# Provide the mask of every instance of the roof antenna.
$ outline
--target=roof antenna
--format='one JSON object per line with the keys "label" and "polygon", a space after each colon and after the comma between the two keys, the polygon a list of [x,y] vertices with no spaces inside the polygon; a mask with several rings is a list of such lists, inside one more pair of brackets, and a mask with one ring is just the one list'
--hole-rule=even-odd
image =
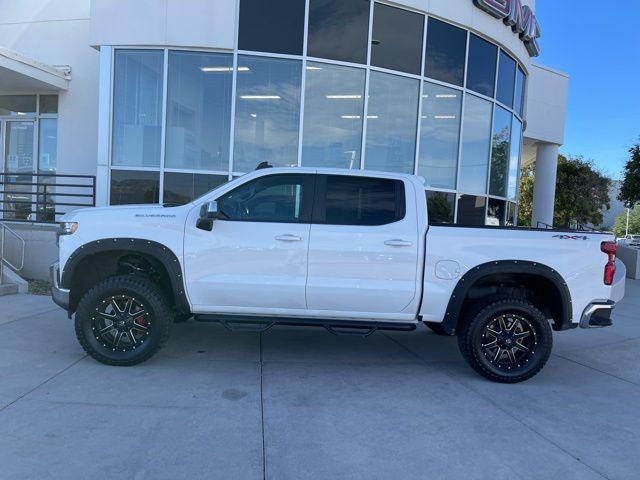
{"label": "roof antenna", "polygon": [[258,164],[255,170],[259,170],[267,168],[273,168],[273,166],[266,161],[265,161]]}

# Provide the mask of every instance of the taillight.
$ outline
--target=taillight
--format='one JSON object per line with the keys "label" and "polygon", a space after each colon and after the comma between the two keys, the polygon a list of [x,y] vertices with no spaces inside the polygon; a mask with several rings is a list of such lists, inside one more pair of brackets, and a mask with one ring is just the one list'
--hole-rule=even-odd
{"label": "taillight", "polygon": [[615,263],[617,246],[616,242],[610,241],[606,241],[601,243],[601,252],[608,254],[608,260],[604,270],[604,281],[605,285],[612,285],[616,269]]}

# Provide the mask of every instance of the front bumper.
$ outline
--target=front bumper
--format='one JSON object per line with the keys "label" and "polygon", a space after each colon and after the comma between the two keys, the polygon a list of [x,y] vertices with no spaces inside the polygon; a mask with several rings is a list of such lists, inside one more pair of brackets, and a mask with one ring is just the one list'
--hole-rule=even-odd
{"label": "front bumper", "polygon": [[59,262],[54,262],[50,267],[50,273],[51,295],[54,302],[61,307],[67,311],[69,307],[70,290],[59,287]]}

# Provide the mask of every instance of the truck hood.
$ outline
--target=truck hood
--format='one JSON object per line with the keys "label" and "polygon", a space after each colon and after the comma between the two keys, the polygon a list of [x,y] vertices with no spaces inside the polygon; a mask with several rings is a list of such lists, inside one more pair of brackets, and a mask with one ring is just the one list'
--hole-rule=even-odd
{"label": "truck hood", "polygon": [[133,205],[113,206],[84,208],[75,210],[64,215],[60,220],[64,222],[78,221],[81,219],[100,219],[106,221],[112,219],[120,221],[131,219],[155,218],[160,219],[164,218],[169,219],[178,217],[184,209],[184,206],[177,206],[166,207],[162,205],[156,205],[141,204],[139,205]]}

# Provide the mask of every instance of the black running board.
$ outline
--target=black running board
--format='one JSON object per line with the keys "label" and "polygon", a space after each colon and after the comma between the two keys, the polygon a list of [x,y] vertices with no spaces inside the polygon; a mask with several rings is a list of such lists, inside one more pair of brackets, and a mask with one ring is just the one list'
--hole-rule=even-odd
{"label": "black running board", "polygon": [[387,331],[401,331],[408,332],[416,329],[416,323],[377,322],[371,321],[348,321],[325,319],[288,318],[276,317],[263,317],[232,315],[195,314],[194,319],[201,322],[218,322],[230,331],[258,333],[264,332],[276,325],[293,326],[323,327],[330,333],[334,335],[357,336],[368,337],[378,330]]}

